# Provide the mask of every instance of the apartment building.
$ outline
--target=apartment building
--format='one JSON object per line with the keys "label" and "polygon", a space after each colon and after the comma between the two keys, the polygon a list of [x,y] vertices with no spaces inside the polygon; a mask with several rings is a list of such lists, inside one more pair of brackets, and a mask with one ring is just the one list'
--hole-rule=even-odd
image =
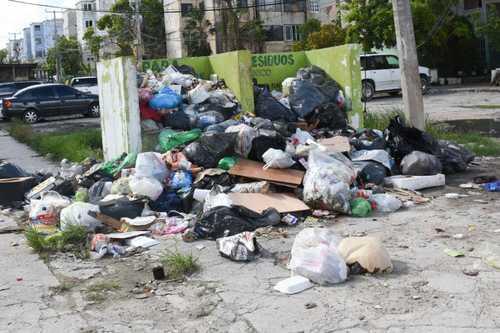
{"label": "apartment building", "polygon": [[63,12],[63,35],[69,38],[72,37],[77,37],[77,12],[74,10],[68,9]]}
{"label": "apartment building", "polygon": [[22,54],[21,58],[22,62],[30,62],[33,57],[31,51],[32,53],[31,40],[31,28],[27,27],[23,29],[23,39],[22,50]]}
{"label": "apartment building", "polygon": [[[325,23],[329,23],[337,17],[340,10],[340,5],[346,0],[285,0],[281,1],[271,0],[233,0],[233,7],[247,8],[246,14],[241,17],[241,21],[258,19],[262,22],[265,33],[265,41],[259,51],[264,52],[279,52],[291,50],[294,43],[300,40],[300,27],[308,18],[316,18]],[[173,58],[187,56],[186,42],[183,33],[187,15],[194,8],[206,8],[205,19],[211,24],[210,28],[216,28],[214,33],[208,33],[208,41],[214,54],[224,51],[225,38],[217,28],[223,20],[223,11],[209,10],[222,7],[223,2],[219,0],[164,0],[166,37],[167,41],[167,56]],[[250,49],[254,48],[249,44]]]}

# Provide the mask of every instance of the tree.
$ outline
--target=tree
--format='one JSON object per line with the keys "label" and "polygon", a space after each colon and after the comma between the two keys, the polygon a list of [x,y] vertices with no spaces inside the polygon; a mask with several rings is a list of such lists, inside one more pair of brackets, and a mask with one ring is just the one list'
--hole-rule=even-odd
{"label": "tree", "polygon": [[7,61],[8,56],[8,52],[7,49],[1,49],[0,52],[0,64],[5,64]]}
{"label": "tree", "polygon": [[99,54],[100,48],[101,50],[101,45],[103,41],[103,37],[96,34],[94,29],[91,27],[89,28],[88,28],[83,37],[83,39],[86,43],[86,45],[96,60],[99,60],[100,55]]}
{"label": "tree", "polygon": [[144,57],[148,59],[161,58],[166,56],[166,41],[164,17],[163,11],[164,9],[162,0],[142,0],[140,9],[143,17],[142,34],[144,46]]}
{"label": "tree", "polygon": [[56,64],[58,55],[61,62],[61,67],[64,76],[73,76],[79,74],[81,70],[82,62],[82,57],[79,44],[76,38],[72,37],[68,38],[63,36],[58,39],[55,46],[49,49],[46,62],[46,68],[49,72],[52,75],[56,73]]}
{"label": "tree", "polygon": [[300,28],[300,30],[301,40],[295,43],[292,47],[293,51],[301,51],[306,49],[306,42],[310,34],[316,32],[320,31],[321,27],[321,23],[319,20],[315,19],[308,19]]}
{"label": "tree", "polygon": [[205,56],[210,55],[212,51],[208,42],[208,34],[211,30],[211,25],[210,21],[206,20],[204,12],[201,8],[193,8],[187,15],[185,27],[183,33],[184,41],[187,48],[188,56]]}
{"label": "tree", "polygon": [[[111,52],[110,56],[128,56],[134,54],[134,43],[136,39],[135,10],[130,4],[128,0],[117,0],[110,9],[111,13],[104,16],[97,22],[97,28],[107,33],[101,37],[91,28],[88,29],[84,36],[84,38],[89,46],[93,55],[97,57],[104,44],[115,46],[117,50]],[[142,17],[141,35],[143,40],[144,54],[144,58],[160,58],[166,56],[166,46],[163,4],[161,0],[142,0],[140,6],[139,10]]]}
{"label": "tree", "polygon": [[481,22],[477,18],[477,30],[479,34],[483,37],[487,37],[493,48],[500,50],[500,16],[497,12],[495,7],[491,4],[488,8],[488,13],[485,22]]}
{"label": "tree", "polygon": [[344,44],[346,37],[346,31],[341,27],[339,23],[335,23],[331,24],[326,24],[322,26],[319,31],[313,32],[308,35],[306,42],[306,50],[316,49],[330,47]]}

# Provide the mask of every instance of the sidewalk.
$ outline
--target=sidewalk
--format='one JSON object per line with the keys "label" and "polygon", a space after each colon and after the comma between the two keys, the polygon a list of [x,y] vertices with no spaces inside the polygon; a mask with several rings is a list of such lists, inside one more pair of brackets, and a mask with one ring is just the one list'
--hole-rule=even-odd
{"label": "sidewalk", "polygon": [[29,172],[34,172],[44,169],[42,170],[53,172],[57,171],[57,165],[47,160],[27,146],[18,142],[13,138],[4,130],[0,130],[0,157],[1,159],[15,164]]}

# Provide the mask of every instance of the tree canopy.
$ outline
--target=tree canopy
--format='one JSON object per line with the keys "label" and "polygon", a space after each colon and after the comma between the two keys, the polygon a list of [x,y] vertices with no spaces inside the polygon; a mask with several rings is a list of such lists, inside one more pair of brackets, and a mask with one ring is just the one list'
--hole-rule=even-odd
{"label": "tree canopy", "polygon": [[57,55],[61,62],[62,76],[73,76],[79,74],[82,69],[82,56],[79,43],[74,37],[68,38],[64,36],[58,39],[55,46],[49,49],[46,62],[46,68],[52,76],[56,72]]}

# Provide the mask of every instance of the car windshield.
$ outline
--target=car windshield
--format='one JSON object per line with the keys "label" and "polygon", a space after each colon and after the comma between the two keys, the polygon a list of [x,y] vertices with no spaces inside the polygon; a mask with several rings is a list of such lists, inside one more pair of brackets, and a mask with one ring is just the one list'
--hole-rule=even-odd
{"label": "car windshield", "polygon": [[97,78],[93,77],[89,77],[91,78],[77,78],[73,79],[72,86],[84,86],[93,85],[97,85]]}

